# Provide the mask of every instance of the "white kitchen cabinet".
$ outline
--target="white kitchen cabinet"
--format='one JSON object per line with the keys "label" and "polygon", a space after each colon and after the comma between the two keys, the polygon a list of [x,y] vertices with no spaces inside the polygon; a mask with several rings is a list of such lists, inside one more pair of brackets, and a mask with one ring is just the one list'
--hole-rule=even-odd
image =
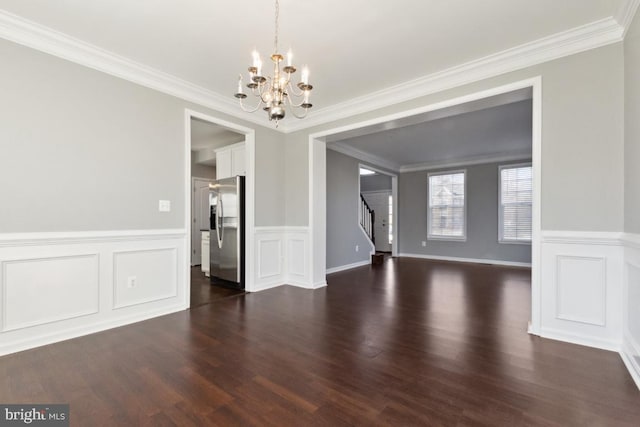
{"label": "white kitchen cabinet", "polygon": [[245,156],[245,145],[243,142],[242,144],[231,149],[232,161],[232,176],[240,175],[245,176],[246,175]]}
{"label": "white kitchen cabinet", "polygon": [[210,261],[210,231],[202,231],[201,248],[201,269],[205,274],[205,276],[209,277]]}
{"label": "white kitchen cabinet", "polygon": [[226,146],[216,150],[216,179],[222,179],[232,177],[239,175],[245,176],[246,172],[245,149],[245,142]]}

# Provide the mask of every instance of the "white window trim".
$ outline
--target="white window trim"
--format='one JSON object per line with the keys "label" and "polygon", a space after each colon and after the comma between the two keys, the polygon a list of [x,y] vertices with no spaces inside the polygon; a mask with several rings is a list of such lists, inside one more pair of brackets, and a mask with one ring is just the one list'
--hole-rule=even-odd
{"label": "white window trim", "polygon": [[[447,241],[466,242],[467,238],[467,204],[468,199],[467,192],[467,169],[459,169],[457,170],[450,170],[428,173],[427,182],[427,240],[440,241]],[[432,217],[431,219],[430,194],[430,177],[433,176],[457,174],[458,173],[463,173],[464,177],[464,199],[463,222],[463,236],[449,236],[431,235],[431,225]]]}
{"label": "white window trim", "polygon": [[[507,169],[523,167],[532,167],[531,161],[526,163],[508,164],[500,165],[498,169],[498,239],[498,243],[502,244],[523,245],[531,245],[533,240],[523,241],[519,240],[505,239],[503,236],[503,225],[502,202],[501,204],[502,196],[502,170]],[[532,185],[534,180],[532,175]],[[533,209],[533,200],[532,202],[532,211]],[[533,210],[532,213],[533,216]]]}

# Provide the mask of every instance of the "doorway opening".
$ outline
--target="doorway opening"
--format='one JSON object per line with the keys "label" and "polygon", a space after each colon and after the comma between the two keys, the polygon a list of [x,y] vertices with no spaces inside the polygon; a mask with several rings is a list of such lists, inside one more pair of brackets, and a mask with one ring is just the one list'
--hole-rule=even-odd
{"label": "doorway opening", "polygon": [[[328,147],[334,152],[336,142],[350,140],[395,128],[404,128],[430,120],[436,120],[489,107],[521,102],[522,109],[528,108],[529,133],[528,160],[520,153],[508,153],[501,157],[492,153],[492,162],[516,165],[524,161],[530,164],[530,247],[527,251],[530,257],[531,275],[531,320],[529,324],[529,333],[539,334],[541,306],[540,282],[541,190],[541,144],[541,105],[542,87],[541,78],[537,77],[383,117],[310,135],[309,139],[310,183],[310,196],[309,223],[312,230],[311,236],[312,254],[323,254],[326,250],[326,239],[327,219],[315,214],[325,211]],[[417,221],[424,221],[419,225],[425,229],[425,236],[417,238],[410,224],[404,224],[409,215],[394,215],[395,225],[405,237],[399,250],[401,256],[411,256],[421,251],[432,239],[437,246],[438,234],[453,234],[462,243],[468,238],[465,228],[448,227],[442,206],[430,206],[427,199],[428,185],[432,185],[432,191],[440,189],[442,194],[448,190],[456,203],[464,199],[459,191],[471,197],[464,184],[447,188],[447,180],[457,180],[461,174],[466,184],[470,176],[465,169],[487,162],[487,157],[479,152],[459,163],[455,160],[432,162],[428,159],[415,164],[393,162],[394,155],[399,149],[398,145],[380,142],[383,149],[372,161],[371,153],[363,150],[363,146],[342,147],[338,144],[338,150],[379,166],[383,169],[396,171],[402,175],[401,199],[399,204],[405,213],[431,209],[438,215],[440,230],[430,227],[427,215],[417,214]],[[425,176],[418,176],[423,193],[414,201],[407,193],[407,180],[411,172],[422,171]],[[317,257],[310,260],[314,282],[326,281],[326,263]],[[459,207],[455,206],[451,209],[460,214],[451,216],[453,220],[467,216],[466,202]],[[496,195],[490,197],[495,211],[510,208],[499,204],[496,184]],[[498,165],[486,177],[496,183],[499,181]],[[516,252],[517,245],[502,245],[509,252]],[[435,175],[456,174],[454,177],[442,176],[429,180],[431,175]],[[476,261],[460,255],[455,260]],[[368,142],[367,138],[359,138],[363,145]],[[497,227],[498,219],[496,214],[494,227]],[[499,240],[497,229],[494,240]],[[479,256],[485,261],[494,261]],[[510,265],[525,265],[518,262]]]}
{"label": "doorway opening", "polygon": [[394,224],[395,220],[395,201],[398,197],[394,195],[393,187],[397,179],[397,175],[389,173],[368,165],[359,164],[359,197],[361,205],[359,211],[360,223],[372,242],[376,254],[390,256],[394,253],[393,249],[394,245],[396,228]]}
{"label": "doorway opening", "polygon": [[187,109],[185,117],[185,134],[187,153],[187,175],[186,226],[189,241],[186,245],[188,272],[185,300],[187,307],[195,307],[207,304],[221,298],[243,294],[244,291],[217,286],[210,278],[210,246],[219,239],[212,237],[212,194],[211,189],[217,180],[237,175],[245,176],[245,239],[244,244],[245,276],[245,290],[251,290],[253,259],[248,255],[252,253],[254,220],[254,131],[222,120]]}

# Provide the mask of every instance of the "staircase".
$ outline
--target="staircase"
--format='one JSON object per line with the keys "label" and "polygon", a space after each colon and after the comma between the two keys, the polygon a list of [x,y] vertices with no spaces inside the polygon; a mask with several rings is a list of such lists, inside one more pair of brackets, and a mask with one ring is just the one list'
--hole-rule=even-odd
{"label": "staircase", "polygon": [[375,244],[374,221],[375,223],[375,213],[369,206],[364,198],[362,194],[360,194],[360,210],[359,208],[360,223],[363,229],[373,244]]}

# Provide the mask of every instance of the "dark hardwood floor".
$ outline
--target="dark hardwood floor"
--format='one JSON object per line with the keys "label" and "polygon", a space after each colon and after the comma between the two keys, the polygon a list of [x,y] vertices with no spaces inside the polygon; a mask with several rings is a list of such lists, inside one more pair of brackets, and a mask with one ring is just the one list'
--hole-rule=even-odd
{"label": "dark hardwood floor", "polygon": [[206,277],[202,271],[200,266],[192,266],[190,274],[191,283],[190,294],[190,306],[192,309],[212,302],[220,299],[244,294],[243,291],[212,285],[209,277]]}
{"label": "dark hardwood floor", "polygon": [[72,426],[190,425],[327,426],[357,425],[424,426],[640,426],[640,395],[618,354],[529,336],[526,331],[530,308],[530,271],[523,269],[403,259],[386,259],[384,266],[364,267],[330,275],[328,288],[312,291],[287,286],[216,301],[191,310],[0,358],[0,403],[70,403]]}

